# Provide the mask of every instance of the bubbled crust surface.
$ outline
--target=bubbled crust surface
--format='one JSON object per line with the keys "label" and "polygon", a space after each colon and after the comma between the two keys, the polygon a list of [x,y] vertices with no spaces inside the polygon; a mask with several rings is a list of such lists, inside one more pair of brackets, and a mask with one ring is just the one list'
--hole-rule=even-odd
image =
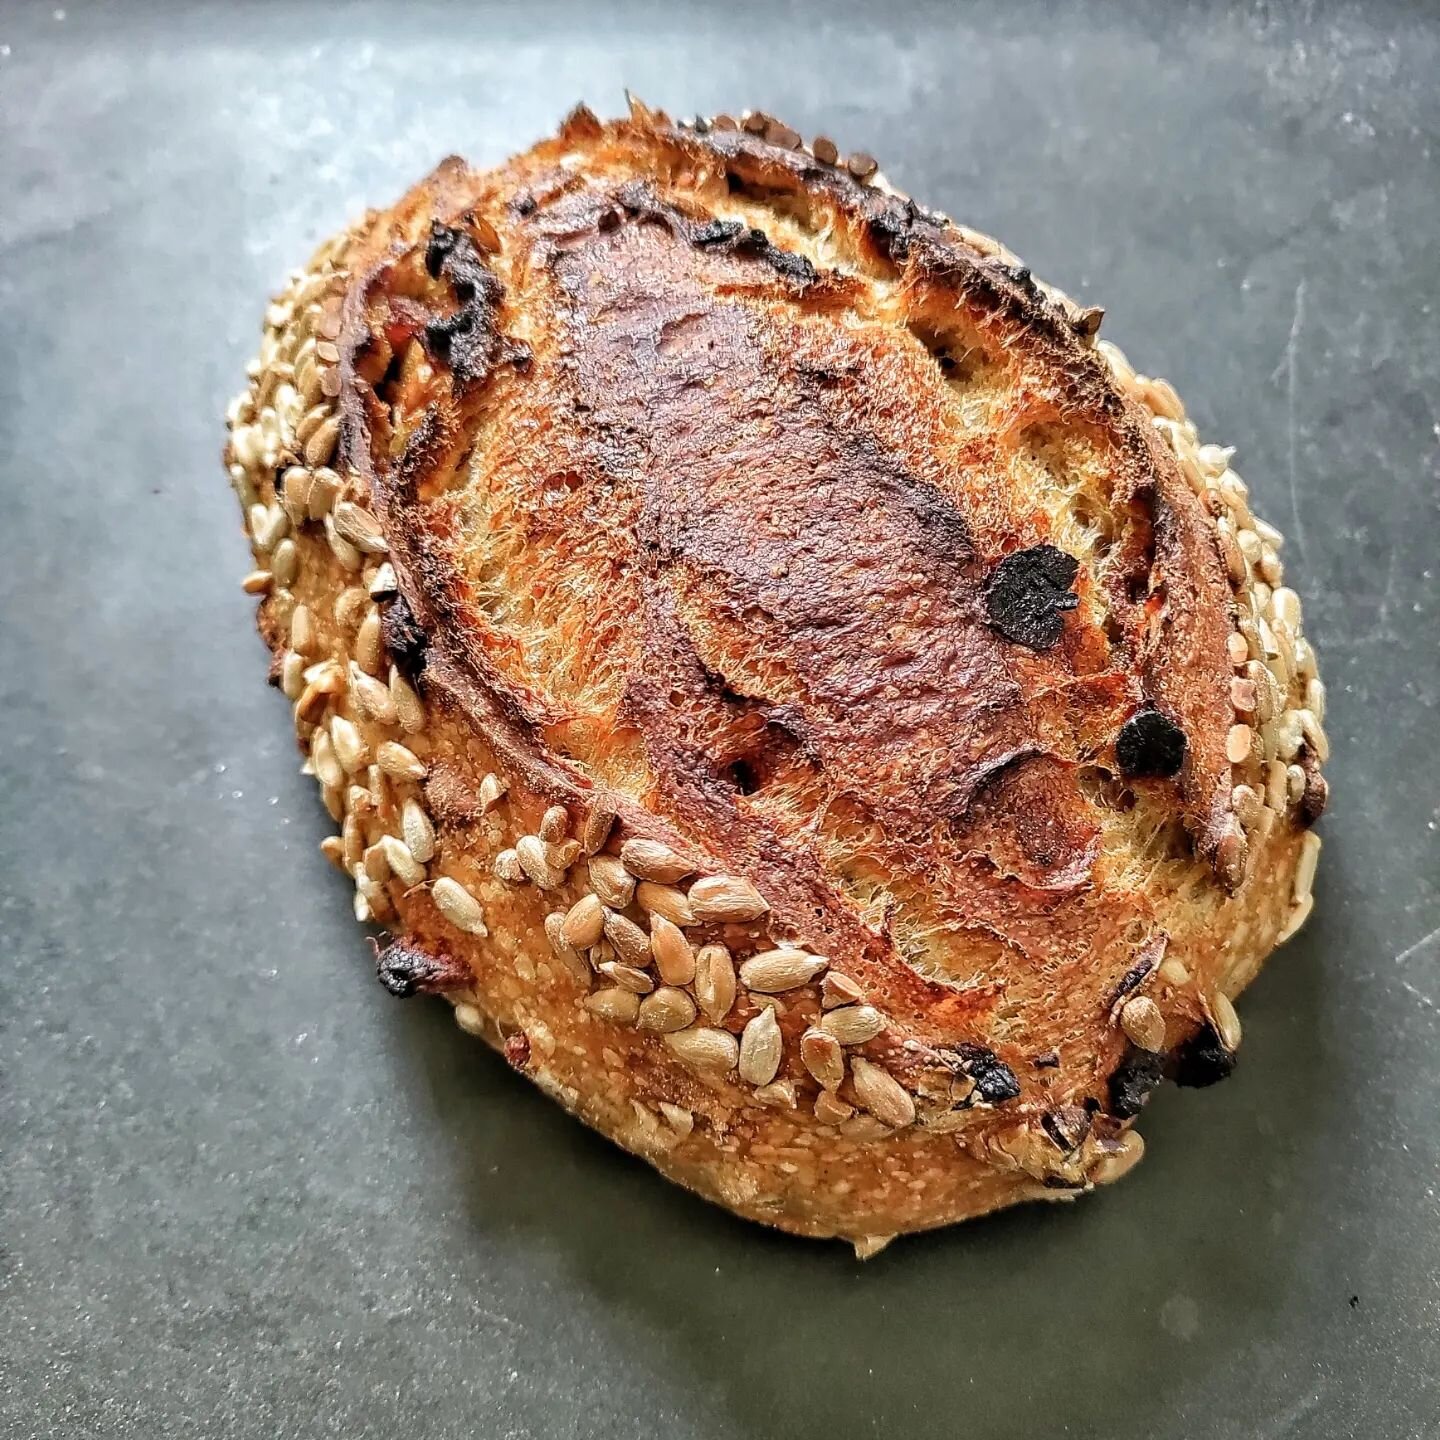
{"label": "bubbled crust surface", "polygon": [[[402,740],[415,765],[334,787],[351,855],[402,829],[406,799],[429,814],[438,837],[419,884],[370,866],[367,906],[491,1039],[566,1105],[677,1179],[747,1215],[799,1232],[861,1239],[944,1223],[1038,1194],[1072,1195],[1139,1154],[1128,1124],[1162,1069],[1202,1083],[1227,1072],[1237,1032],[1230,1003],[1295,913],[1306,824],[1323,801],[1315,743],[1255,730],[1239,754],[1249,665],[1266,663],[1250,570],[1238,576],[1189,437],[1165,432],[1167,400],[1093,346],[1093,323],[980,238],[763,131],[680,128],[642,108],[611,126],[578,111],[555,138],[491,173],[450,160],[391,211],[369,217],[339,251],[335,471],[344,495],[373,515],[396,580],[376,597],[395,678],[423,698],[425,723],[402,735],[341,688],[297,717],[303,744],[338,717],[353,724],[367,762]],[[821,956],[828,968],[770,1000],[740,982],[733,1006],[696,1024],[750,1040],[711,1064],[636,1026],[603,968],[615,953],[556,954],[544,926],[596,887],[567,837],[613,813],[607,851],[647,837],[683,856],[682,892],[696,874],[743,877],[764,897],[761,914],[683,926],[692,948],[723,943],[735,961],[779,947]],[[353,556],[300,526],[301,575],[262,604],[262,628],[284,660],[299,604],[314,618],[306,661],[355,655]],[[1116,738],[1147,707],[1184,739],[1176,774],[1126,775]],[[997,600],[997,566],[1049,545],[1077,560],[1070,586],[1024,581],[1038,626]],[[843,1049],[840,1080],[807,1060],[807,1039],[849,998],[879,1012],[877,1032]],[[494,873],[498,856],[546,830],[553,866],[543,881]],[[433,897],[442,876],[461,883],[483,910],[485,936],[459,930]],[[1307,693],[1298,628],[1267,706],[1283,719]],[[1143,992],[1161,1019],[1141,1049],[1120,1009]],[[781,1059],[755,1067],[768,1005],[774,1007]]]}

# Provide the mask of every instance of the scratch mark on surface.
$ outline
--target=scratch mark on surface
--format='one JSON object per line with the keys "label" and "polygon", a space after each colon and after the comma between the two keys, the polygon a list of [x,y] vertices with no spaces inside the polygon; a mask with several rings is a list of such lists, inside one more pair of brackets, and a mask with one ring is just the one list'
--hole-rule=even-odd
{"label": "scratch mark on surface", "polygon": [[1393,957],[1396,964],[1403,964],[1440,935],[1440,926],[1437,927],[1410,946]]}
{"label": "scratch mark on surface", "polygon": [[1293,317],[1283,359],[1271,376],[1278,381],[1283,370],[1285,380],[1287,403],[1287,455],[1288,485],[1292,511],[1291,526],[1295,550],[1303,561],[1305,553],[1305,543],[1297,492],[1297,429],[1296,414],[1297,366],[1300,334],[1303,326],[1306,282],[1303,276],[1296,286]]}

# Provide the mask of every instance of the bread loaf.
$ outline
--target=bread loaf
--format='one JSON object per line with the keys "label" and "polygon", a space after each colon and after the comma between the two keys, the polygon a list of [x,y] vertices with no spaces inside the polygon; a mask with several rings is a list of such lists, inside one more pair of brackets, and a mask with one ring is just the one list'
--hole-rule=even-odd
{"label": "bread loaf", "polygon": [[356,917],[383,927],[379,978],[394,995],[443,994],[459,1020],[571,1111],[678,1182],[748,1218],[873,1251],[888,1238],[1033,1198],[1069,1199],[1127,1171],[1143,1152],[1133,1121],[1162,1078],[1203,1086],[1230,1073],[1241,1034],[1232,999],[1309,913],[1325,796],[1324,692],[1271,527],[1253,516],[1226,449],[1201,444],[1171,386],[1139,374],[1097,333],[1100,317],[1040,283],[998,244],[892,192],[873,164],[758,115],[677,124],[637,103],[614,124],[577,109],[554,138],[490,172],[451,158],[400,201],[328,241],[272,303],[248,390],[231,407],[226,462],[248,522],[261,627],[306,760],[340,833],[321,847],[354,881]]}

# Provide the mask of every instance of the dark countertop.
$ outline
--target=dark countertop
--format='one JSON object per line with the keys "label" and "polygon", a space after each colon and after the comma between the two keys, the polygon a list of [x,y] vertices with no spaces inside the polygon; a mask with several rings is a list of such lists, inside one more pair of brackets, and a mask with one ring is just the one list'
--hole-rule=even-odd
{"label": "dark countertop", "polygon": [[[1440,788],[1436,763],[1440,341],[1434,240],[1440,218],[1440,16],[1417,5],[846,5],[180,6],[10,2],[0,12],[0,690],[0,909],[7,949],[0,1023],[0,1433],[7,1437],[761,1437],[1419,1437],[1440,1434]],[[328,825],[298,759],[237,579],[249,563],[218,457],[223,409],[256,345],[263,298],[324,233],[371,201],[384,203],[450,148],[490,162],[549,130],[577,97],[617,113],[625,84],[676,113],[755,105],[879,155],[896,184],[1005,240],[1045,277],[1109,311],[1104,330],[1145,370],[1174,380],[1207,438],[1234,444],[1261,513],[1280,525],[1331,695],[1332,789],[1316,916],[1243,999],[1244,1063],[1224,1087],[1159,1096],[1145,1119],[1147,1162],[1113,1192],[903,1242],[862,1268],[842,1249],[769,1235],[692,1200],[566,1118],[431,1004],[396,1005],[375,984],[344,885],[315,850]]]}

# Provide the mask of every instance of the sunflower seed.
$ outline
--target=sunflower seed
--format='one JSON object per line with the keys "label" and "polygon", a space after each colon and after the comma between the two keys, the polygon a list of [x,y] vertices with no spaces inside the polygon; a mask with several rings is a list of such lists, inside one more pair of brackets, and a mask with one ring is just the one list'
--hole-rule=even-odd
{"label": "sunflower seed", "polygon": [[623,959],[635,965],[646,966],[651,962],[652,956],[650,936],[634,922],[619,913],[607,910],[603,916],[604,935]]}
{"label": "sunflower seed", "polygon": [[364,831],[357,814],[349,813],[343,822],[341,835],[344,855],[347,867],[353,867],[361,861],[364,848]]}
{"label": "sunflower seed", "polygon": [[671,985],[686,985],[696,978],[696,959],[690,944],[676,924],[662,916],[656,914],[651,920],[650,943],[656,967],[662,978]]}
{"label": "sunflower seed", "polygon": [[830,969],[826,974],[821,985],[822,1005],[826,1010],[854,1004],[863,1000],[863,991],[850,977]]}
{"label": "sunflower seed", "polygon": [[1276,940],[1277,945],[1290,939],[1304,924],[1309,917],[1314,907],[1314,898],[1311,894],[1296,902],[1289,912]]}
{"label": "sunflower seed", "polygon": [[582,847],[586,855],[595,855],[602,849],[608,838],[616,817],[612,812],[602,809],[592,809],[585,819],[582,834]]}
{"label": "sunflower seed", "polygon": [[1252,750],[1254,739],[1254,732],[1248,724],[1240,723],[1231,726],[1227,734],[1226,755],[1231,764],[1240,765],[1248,759]]}
{"label": "sunflower seed", "polygon": [[407,845],[398,837],[386,834],[379,841],[393,874],[408,888],[423,883],[425,876],[425,867],[414,856]]}
{"label": "sunflower seed", "polygon": [[1114,1183],[1138,1163],[1144,1152],[1144,1140],[1138,1132],[1131,1130],[1114,1140],[1106,1139],[1098,1142],[1100,1158],[1093,1164],[1088,1172],[1088,1179],[1095,1184]]}
{"label": "sunflower seed", "polygon": [[783,1046],[782,1035],[773,1010],[767,1008],[762,1010],[747,1023],[743,1030],[740,1042],[738,1065],[740,1078],[751,1085],[766,1086],[773,1080],[778,1070]]}
{"label": "sunflower seed", "polygon": [[336,498],[341,488],[341,480],[334,470],[322,467],[313,472],[307,500],[307,511],[310,521],[323,521],[331,512]]}
{"label": "sunflower seed", "polygon": [[552,870],[563,875],[576,863],[580,854],[580,843],[572,839],[558,843],[542,842],[544,846],[546,862]]}
{"label": "sunflower seed", "polygon": [[553,952],[580,983],[588,985],[590,976],[589,967],[584,957],[563,937],[563,926],[565,917],[563,912],[555,911],[547,915],[544,924],[546,934]]}
{"label": "sunflower seed", "polygon": [[704,877],[694,882],[689,891],[689,902],[698,923],[742,922],[757,919],[771,908],[750,881],[740,877],[719,875]]}
{"label": "sunflower seed", "polygon": [[304,660],[298,653],[292,650],[287,650],[281,665],[281,691],[291,701],[298,700],[304,689],[305,683],[303,678]]}
{"label": "sunflower seed", "polygon": [[1300,728],[1308,748],[1323,765],[1330,757],[1330,746],[1323,728],[1313,713],[1307,709],[1301,709],[1297,712]]}
{"label": "sunflower seed", "polygon": [[389,675],[389,689],[399,722],[403,730],[412,734],[423,730],[425,723],[425,708],[417,692],[392,664]]}
{"label": "sunflower seed", "polygon": [[355,659],[364,671],[373,676],[379,675],[382,664],[383,654],[380,617],[378,611],[372,607],[360,624],[355,642]]}
{"label": "sunflower seed", "polygon": [[430,817],[418,800],[410,798],[404,801],[402,808],[402,832],[404,840],[415,860],[423,864],[428,863],[435,854],[435,832]]}
{"label": "sunflower seed", "polygon": [[758,1087],[753,1092],[752,1099],[760,1104],[777,1108],[792,1109],[796,1108],[796,1096],[793,1082],[786,1080],[782,1080]]}
{"label": "sunflower seed", "polygon": [[823,1124],[838,1126],[854,1114],[854,1107],[843,1101],[831,1089],[822,1089],[815,1099],[813,1108],[816,1119]]}
{"label": "sunflower seed", "polygon": [[719,943],[703,946],[695,958],[694,992],[701,1009],[713,1022],[723,1021],[733,1006],[737,991],[735,968],[729,950]]}
{"label": "sunflower seed", "polygon": [[354,774],[366,765],[368,758],[368,751],[363,738],[355,725],[343,716],[333,715],[330,721],[329,728],[335,754],[347,772]]}
{"label": "sunflower seed", "polygon": [[634,898],[636,883],[617,858],[606,855],[593,855],[587,865],[589,884],[601,901],[608,907],[619,910],[625,909]]}
{"label": "sunflower seed", "polygon": [[867,1005],[851,1005],[830,1010],[821,1018],[820,1027],[843,1045],[856,1045],[865,1043],[880,1033],[885,1027],[885,1018],[877,1009]]}
{"label": "sunflower seed", "polygon": [[365,590],[359,586],[349,586],[336,599],[333,611],[337,624],[346,630],[355,630],[362,621],[369,603]]}
{"label": "sunflower seed", "polygon": [[665,1036],[665,1042],[683,1063],[696,1070],[726,1072],[734,1068],[738,1061],[738,1044],[734,1036],[724,1030],[700,1026],[695,1026]]}
{"label": "sunflower seed", "polygon": [[352,660],[348,668],[348,679],[351,698],[362,713],[382,725],[394,724],[398,718],[395,705],[388,689],[383,683],[368,674]]}
{"label": "sunflower seed", "polygon": [[244,593],[252,595],[260,595],[269,592],[275,579],[271,571],[262,569],[250,572],[242,579],[241,586]]}
{"label": "sunflower seed", "polygon": [[320,842],[321,853],[334,865],[343,872],[347,870],[344,855],[344,844],[341,838],[337,836],[328,836]]}
{"label": "sunflower seed", "polygon": [[842,1123],[839,1129],[842,1136],[848,1140],[858,1143],[868,1143],[885,1138],[893,1133],[893,1129],[871,1114],[862,1112],[854,1115]]}
{"label": "sunflower seed", "polygon": [[319,637],[313,613],[307,605],[297,605],[291,616],[290,627],[291,648],[301,655],[310,656],[316,654],[319,648]]}
{"label": "sunflower seed", "polygon": [[278,504],[267,507],[256,506],[252,511],[252,517],[259,511],[258,524],[252,524],[253,537],[257,547],[266,552],[274,551],[284,536],[289,526],[288,518],[283,509]]}
{"label": "sunflower seed", "polygon": [[312,467],[328,465],[335,452],[340,433],[340,416],[332,415],[327,419],[323,420],[313,431],[303,445],[303,452],[306,463]]}
{"label": "sunflower seed", "polygon": [[693,1112],[668,1102],[660,1101],[658,1107],[669,1126],[682,1138],[689,1135],[693,1131],[694,1121]]}
{"label": "sunflower seed", "polygon": [[482,814],[493,810],[506,793],[508,785],[493,773],[488,773],[482,778],[478,792],[478,798]]}
{"label": "sunflower seed", "polygon": [[374,918],[371,907],[367,898],[362,892],[357,889],[353,898],[353,913],[357,921],[363,924],[371,922]]}
{"label": "sunflower seed", "polygon": [[482,907],[472,894],[459,882],[449,877],[441,877],[435,881],[431,889],[432,898],[442,915],[455,926],[465,932],[481,936],[488,934],[484,924]]}
{"label": "sunflower seed", "polygon": [[855,1093],[862,1106],[883,1123],[894,1128],[904,1128],[915,1121],[915,1108],[913,1098],[886,1069],[856,1056],[851,1063],[852,1077]]}
{"label": "sunflower seed", "polygon": [[584,895],[566,914],[562,932],[567,942],[577,949],[586,949],[598,942],[604,932],[605,909],[596,895]]}
{"label": "sunflower seed", "polygon": [[363,565],[363,558],[360,551],[337,532],[332,514],[326,514],[323,518],[323,525],[328,545],[336,559],[343,569],[352,573],[359,572]]}
{"label": "sunflower seed", "polygon": [[781,993],[804,985],[826,968],[828,959],[794,949],[777,949],[760,953],[743,962],[740,968],[740,979],[747,988],[765,994]]}
{"label": "sunflower seed", "polygon": [[627,869],[639,879],[670,883],[689,875],[695,867],[660,842],[636,836],[621,846],[620,859]]}
{"label": "sunflower seed", "polygon": [[345,773],[335,753],[329,734],[324,730],[317,730],[311,741],[310,757],[316,774],[323,784],[332,787],[342,787],[345,782]]}
{"label": "sunflower seed", "polygon": [[539,837],[552,845],[564,841],[568,834],[569,824],[569,817],[565,807],[556,805],[547,808],[543,815],[538,831]]}
{"label": "sunflower seed", "polygon": [[385,741],[377,747],[376,758],[377,762],[384,773],[395,778],[416,781],[423,779],[426,773],[426,766],[412,751],[397,742]]}
{"label": "sunflower seed", "polygon": [[378,840],[364,850],[362,858],[362,873],[371,881],[378,885],[387,880],[391,873],[388,859],[381,844]]}
{"label": "sunflower seed", "polygon": [[675,887],[664,885],[651,881],[641,881],[636,885],[634,898],[639,907],[652,915],[662,916],[673,924],[681,927],[695,924],[695,916],[684,892]]}
{"label": "sunflower seed", "polygon": [[336,532],[364,554],[384,554],[389,548],[377,518],[368,510],[347,499],[335,504],[333,511]]}
{"label": "sunflower seed", "polygon": [[271,568],[277,583],[286,586],[292,586],[298,574],[299,564],[299,554],[297,546],[292,539],[287,538],[280,541],[275,548],[271,558]]}
{"label": "sunflower seed", "polygon": [[1238,1049],[1242,1038],[1242,1029],[1240,1019],[1231,1000],[1222,991],[1217,991],[1212,998],[1210,1007],[1218,1035],[1227,1050],[1234,1051]]}
{"label": "sunflower seed", "polygon": [[582,1001],[586,1009],[603,1019],[622,1024],[634,1024],[638,1017],[641,1003],[638,994],[615,986],[593,992]]}
{"label": "sunflower seed", "polygon": [[485,1024],[483,1014],[476,1006],[465,1001],[455,1005],[454,1014],[457,1026],[467,1033],[479,1037],[485,1037]]}
{"label": "sunflower seed", "polygon": [[515,853],[523,873],[540,888],[548,890],[557,888],[563,883],[564,875],[550,867],[545,843],[536,835],[525,835],[518,840],[515,847]]}
{"label": "sunflower seed", "polygon": [[696,1016],[696,1005],[686,991],[670,986],[662,986],[644,998],[639,1007],[639,1024],[641,1028],[658,1033],[670,1033],[684,1029],[692,1023]]}
{"label": "sunflower seed", "polygon": [[825,1089],[835,1089],[843,1082],[845,1071],[845,1057],[839,1042],[832,1036],[820,1030],[812,1028],[803,1033],[800,1049],[802,1062],[815,1080]]}
{"label": "sunflower seed", "polygon": [[344,814],[344,805],[343,796],[338,788],[322,787],[322,800],[327,811],[333,821],[340,823]]}
{"label": "sunflower seed", "polygon": [[387,560],[380,565],[368,586],[368,592],[372,599],[378,600],[392,597],[398,593],[398,581],[393,565]]}
{"label": "sunflower seed", "polygon": [[1293,885],[1294,898],[1298,902],[1302,902],[1312,894],[1322,842],[1320,836],[1313,831],[1307,831],[1301,841]]}
{"label": "sunflower seed", "polygon": [[497,877],[510,884],[521,884],[525,882],[526,877],[515,850],[507,848],[497,854],[493,868]]}
{"label": "sunflower seed", "polygon": [[1163,1051],[1166,1033],[1166,1027],[1163,1015],[1155,1001],[1147,996],[1134,996],[1125,1002],[1120,1011],[1119,1018],[1122,1029],[1131,1042],[1143,1050],[1157,1053]]}
{"label": "sunflower seed", "polygon": [[599,972],[619,987],[640,995],[648,995],[654,988],[654,981],[643,969],[617,961],[607,961],[598,966]]}

